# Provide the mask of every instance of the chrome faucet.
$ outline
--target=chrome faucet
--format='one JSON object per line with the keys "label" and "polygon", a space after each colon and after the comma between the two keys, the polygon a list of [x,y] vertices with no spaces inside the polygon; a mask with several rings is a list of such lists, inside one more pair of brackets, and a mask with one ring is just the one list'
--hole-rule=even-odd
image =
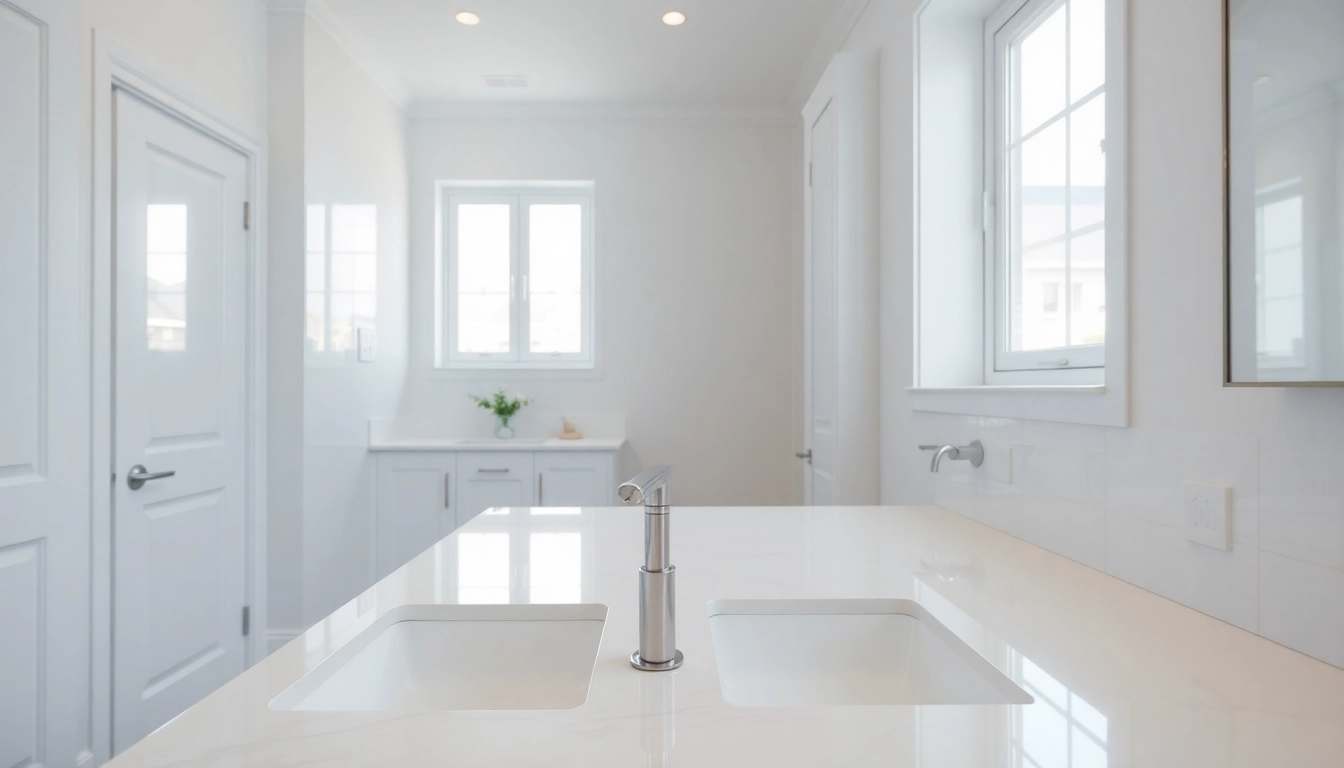
{"label": "chrome faucet", "polygon": [[960,460],[969,461],[974,469],[982,466],[984,459],[984,450],[982,442],[977,439],[967,446],[959,447],[953,445],[920,445],[920,450],[934,452],[930,471],[936,473],[940,471],[940,463],[944,457],[954,460]]}
{"label": "chrome faucet", "polygon": [[618,487],[618,497],[628,505],[643,503],[645,514],[645,562],[639,573],[640,609],[639,647],[630,657],[631,665],[645,671],[667,671],[676,669],[683,664],[683,654],[676,649],[675,630],[675,566],[670,564],[670,499],[667,485],[671,467],[655,466]]}

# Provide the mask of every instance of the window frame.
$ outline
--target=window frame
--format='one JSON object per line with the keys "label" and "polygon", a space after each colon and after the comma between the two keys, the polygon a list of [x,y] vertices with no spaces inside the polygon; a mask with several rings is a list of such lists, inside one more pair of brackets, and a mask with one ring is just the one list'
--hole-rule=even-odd
{"label": "window frame", "polygon": [[[985,382],[989,385],[1079,385],[1104,383],[1107,356],[1106,343],[1016,351],[1011,349],[1010,249],[1008,245],[1011,204],[1008,146],[1011,115],[1008,104],[1012,90],[1009,48],[1033,32],[1069,0],[1009,0],[988,16],[985,27],[985,202],[986,212],[985,261]],[[1065,70],[1065,105],[1061,111],[1017,140],[1017,145],[1062,121],[1066,132],[1066,174],[1071,163],[1072,137],[1069,129],[1071,115],[1100,98],[1107,108],[1107,150],[1112,152],[1110,112],[1112,108],[1111,53],[1106,51],[1106,78],[1100,87],[1074,102],[1069,86],[1069,69]],[[1109,189],[1113,181],[1108,157],[1106,217],[1101,224],[1073,231],[1066,212],[1065,233],[1059,237],[1067,249],[1073,239],[1107,227],[1111,206]],[[1071,257],[1066,257],[1059,302],[1067,328],[1072,300]],[[1066,18],[1065,58],[1068,65],[1072,31]],[[1111,18],[1108,0],[1106,40],[1108,48],[1113,44],[1109,28]],[[1107,260],[1113,255],[1107,237]],[[1105,278],[1109,282],[1112,270],[1106,269]]]}
{"label": "window frame", "polygon": [[[590,370],[596,368],[595,297],[595,195],[591,182],[546,182],[502,184],[491,182],[439,182],[438,214],[440,222],[436,258],[439,275],[435,310],[438,335],[435,367],[441,370]],[[506,353],[467,353],[458,349],[457,274],[458,208],[464,204],[508,204],[510,208],[510,351]],[[530,351],[530,321],[529,206],[548,204],[579,204],[582,212],[581,281],[581,350],[577,353],[535,353]]]}

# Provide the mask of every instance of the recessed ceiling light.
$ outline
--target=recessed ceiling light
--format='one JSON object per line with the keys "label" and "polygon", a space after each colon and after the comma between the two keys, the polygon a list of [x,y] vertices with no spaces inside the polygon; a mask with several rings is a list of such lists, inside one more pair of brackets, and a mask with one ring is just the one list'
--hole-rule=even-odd
{"label": "recessed ceiling light", "polygon": [[687,19],[686,15],[682,12],[678,11],[672,11],[665,13],[662,17],[663,23],[669,26],[679,26],[685,23]]}
{"label": "recessed ceiling light", "polygon": [[1272,76],[1267,74],[1263,74],[1256,77],[1253,83],[1257,85],[1262,85],[1268,83],[1272,80]]}
{"label": "recessed ceiling light", "polygon": [[473,26],[480,23],[480,18],[476,13],[468,11],[459,11],[455,17],[458,22],[465,25]]}

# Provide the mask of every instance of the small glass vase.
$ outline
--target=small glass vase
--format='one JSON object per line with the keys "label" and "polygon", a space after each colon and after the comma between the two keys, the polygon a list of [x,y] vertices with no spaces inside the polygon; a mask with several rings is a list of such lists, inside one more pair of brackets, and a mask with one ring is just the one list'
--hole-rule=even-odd
{"label": "small glass vase", "polygon": [[502,440],[509,440],[515,438],[515,432],[509,423],[509,419],[497,416],[494,433],[496,438]]}

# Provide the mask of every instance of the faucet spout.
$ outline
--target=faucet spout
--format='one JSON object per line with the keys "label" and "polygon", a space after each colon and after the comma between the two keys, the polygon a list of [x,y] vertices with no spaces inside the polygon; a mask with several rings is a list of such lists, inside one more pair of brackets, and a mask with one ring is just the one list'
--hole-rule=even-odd
{"label": "faucet spout", "polygon": [[941,463],[944,457],[955,461],[966,460],[975,468],[981,467],[984,461],[985,454],[983,445],[978,439],[966,446],[944,445],[923,445],[919,446],[922,451],[930,451],[934,452],[931,464],[931,470],[934,474],[939,472]]}
{"label": "faucet spout", "polygon": [[954,460],[960,458],[960,449],[955,446],[949,445],[945,445],[938,448],[933,456],[931,466],[931,472],[936,473],[940,471],[940,463],[944,456],[949,456]]}

